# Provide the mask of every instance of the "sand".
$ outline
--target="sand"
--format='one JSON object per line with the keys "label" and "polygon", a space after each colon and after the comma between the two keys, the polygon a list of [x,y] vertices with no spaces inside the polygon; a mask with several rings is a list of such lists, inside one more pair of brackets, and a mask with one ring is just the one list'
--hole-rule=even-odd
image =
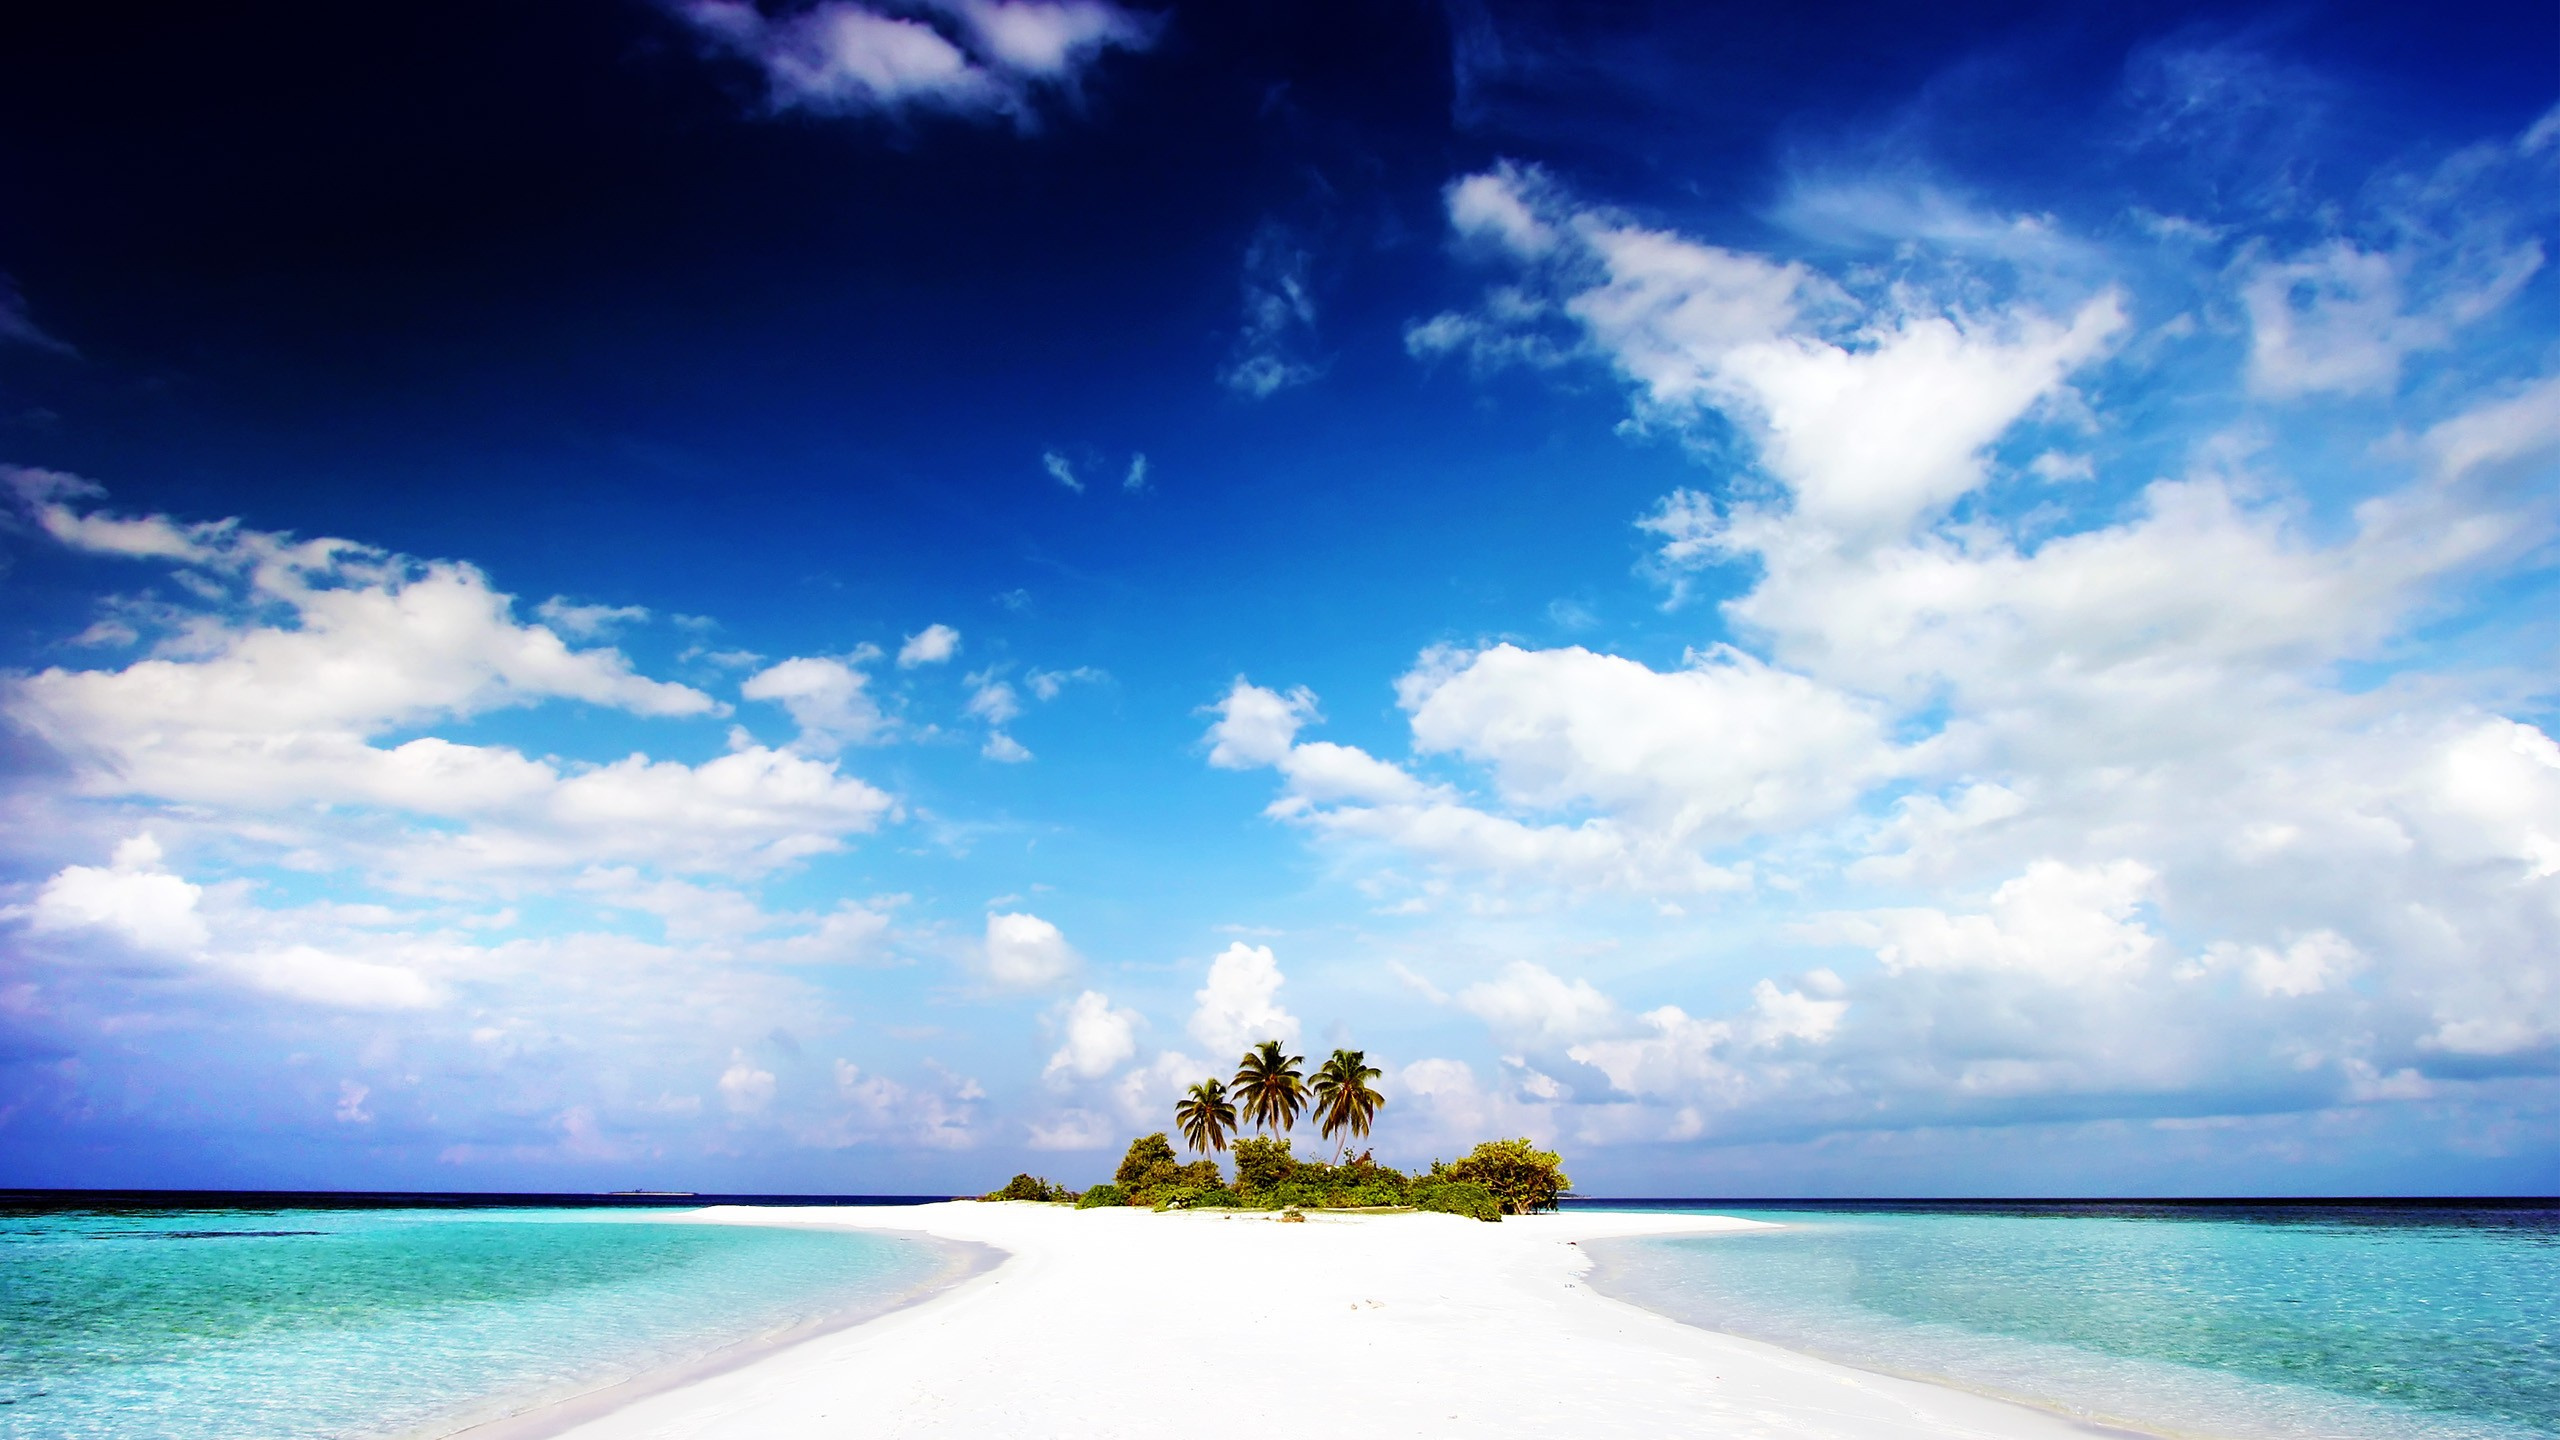
{"label": "sand", "polygon": [[1581,1210],[1489,1224],[1434,1214],[1320,1215],[1289,1225],[1267,1215],[1090,1210],[1023,1204],[953,1203],[901,1208],[718,1208],[689,1217],[709,1223],[812,1225],[913,1232],[996,1247],[1002,1262],[921,1303],[638,1398],[602,1414],[564,1412],[548,1433],[583,1440],[664,1440],[668,1437],[1180,1437],[1253,1435],[1609,1437],[1722,1436],[2085,1440],[2093,1432],[2060,1416],[1948,1388],[1864,1372],[1665,1318],[1590,1290],[1579,1242],[1644,1234],[1712,1233],[1753,1223],[1712,1217]]}

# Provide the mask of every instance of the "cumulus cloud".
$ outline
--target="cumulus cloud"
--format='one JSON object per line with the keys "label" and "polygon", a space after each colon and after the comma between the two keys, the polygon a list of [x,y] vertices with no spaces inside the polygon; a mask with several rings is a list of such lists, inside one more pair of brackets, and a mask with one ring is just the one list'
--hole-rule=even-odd
{"label": "cumulus cloud", "polygon": [[1017,693],[1011,684],[999,678],[995,669],[975,673],[967,677],[971,692],[963,710],[965,714],[984,721],[994,727],[1002,727],[1021,715],[1022,707]]}
{"label": "cumulus cloud", "polygon": [[870,743],[885,737],[894,727],[869,689],[871,677],[861,666],[877,653],[866,651],[847,657],[793,657],[751,675],[739,688],[743,699],[780,704],[801,730],[796,746],[813,753],[831,754],[845,746]]}
{"label": "cumulus cloud", "polygon": [[404,1010],[435,1006],[442,996],[414,967],[264,935],[253,914],[218,934],[205,908],[205,889],[166,869],[162,848],[150,835],[137,835],[118,844],[109,867],[66,865],[39,889],[32,904],[0,912],[0,918],[21,920],[36,937],[105,938],[123,947],[261,991],[303,1002],[350,1010]]}
{"label": "cumulus cloud", "polygon": [[[834,848],[894,810],[889,796],[819,760],[740,742],[732,753],[695,766],[633,754],[603,765],[532,758],[506,745],[460,743],[432,734],[385,746],[380,736],[563,700],[661,718],[711,717],[723,708],[697,689],[644,677],[611,647],[573,648],[548,626],[517,621],[510,599],[467,563],[412,560],[339,539],[305,540],[224,523],[117,515],[95,508],[96,486],[55,474],[16,471],[11,480],[35,525],[65,546],[99,555],[188,567],[190,602],[166,606],[143,655],[121,665],[49,669],[0,679],[0,711],[64,756],[79,794],[141,798],[242,813],[321,815],[315,805],[433,817],[462,826],[417,834],[407,842],[434,868],[545,867],[596,858],[655,858],[680,868],[763,868]],[[812,726],[812,746],[862,727],[860,684],[840,661],[802,661],[772,668],[749,687],[795,707]]]}
{"label": "cumulus cloud", "polygon": [[990,913],[987,918],[982,954],[985,973],[997,985],[1009,988],[1038,988],[1062,980],[1079,968],[1083,962],[1056,925],[1029,913]]}
{"label": "cumulus cloud", "polygon": [[183,955],[201,951],[211,938],[197,907],[203,890],[162,868],[163,851],[150,835],[137,835],[119,844],[109,867],[67,866],[44,884],[28,912],[29,927],[38,933],[89,930],[108,932],[141,950]]}
{"label": "cumulus cloud", "polygon": [[958,652],[961,638],[957,630],[945,624],[933,623],[918,633],[906,637],[896,656],[898,667],[908,669],[947,662]]}
{"label": "cumulus cloud", "polygon": [[1274,767],[1287,783],[1267,813],[1348,842],[1381,845],[1434,867],[1530,885],[1650,893],[1703,893],[1743,888],[1748,877],[1709,853],[1753,836],[1837,813],[1903,763],[1867,706],[1729,650],[1693,655],[1688,670],[1666,673],[1578,648],[1532,652],[1505,644],[1479,652],[1433,650],[1397,684],[1419,755],[1451,754],[1486,766],[1498,804],[1488,806],[1355,747],[1294,738],[1316,711],[1304,690],[1285,695],[1240,680],[1214,709],[1208,760],[1224,768]]}
{"label": "cumulus cloud", "polygon": [[1026,129],[1034,125],[1043,93],[1073,93],[1079,78],[1111,49],[1140,51],[1152,46],[1159,22],[1100,0],[946,0],[897,15],[847,0],[828,0],[782,16],[769,15],[749,0],[687,0],[676,12],[711,45],[752,62],[763,72],[772,108],[830,114],[898,114],[913,111],[1009,116]]}
{"label": "cumulus cloud", "polygon": [[1239,1054],[1265,1040],[1295,1041],[1299,1032],[1299,1020],[1278,1002],[1278,992],[1285,979],[1269,946],[1249,946],[1238,940],[1212,960],[1204,986],[1194,996],[1196,1007],[1188,1025],[1189,1033],[1212,1055]]}
{"label": "cumulus cloud", "polygon": [[[1830,194],[1825,215],[1899,247],[1890,277],[1723,248],[1584,201],[1546,173],[1510,164],[1451,183],[1445,201],[1461,259],[1500,271],[1476,306],[1415,322],[1409,349],[1494,364],[1605,366],[1627,389],[1631,425],[1684,438],[1741,475],[1667,495],[1638,522],[1671,605],[1719,570],[1721,636],[1669,670],[1597,651],[1508,645],[1426,652],[1398,683],[1414,760],[1306,742],[1315,701],[1240,682],[1216,708],[1211,763],[1278,771],[1286,788],[1268,812],[1324,836],[1373,895],[1404,858],[1657,901],[1653,969],[1725,998],[1641,1008],[1562,962],[1521,963],[1422,991],[1478,1017],[1523,1067],[1492,1085],[1455,1060],[1416,1073],[1454,1114],[1516,1116],[1594,1141],[1804,1135],[1827,1127],[2300,1109],[2442,1097],[2454,1077],[2541,1072],[2560,1049],[2560,990],[2546,978],[2560,868],[2560,747],[2499,692],[2429,668],[2408,627],[2554,533],[2542,477],[2560,452],[2553,377],[2492,363],[2360,428],[2386,479],[2315,524],[2335,443],[2304,451],[2270,418],[2209,430],[2108,408],[2123,378],[2235,397],[2400,394],[2416,356],[2447,354],[2537,273],[2542,249],[2459,215],[2461,164],[2374,194],[2425,194],[2448,223],[2385,217],[2404,243],[2339,238],[2283,252],[2243,244],[2195,278],[2251,328],[2237,363],[2186,321],[2135,339],[2137,304],[2106,246],[2050,221]],[[1714,937],[1724,925],[1775,933],[1796,974],[1753,974]],[[1672,903],[1721,882],[1738,892],[1714,924],[1684,925]],[[2130,477],[2107,435],[2136,424],[2165,466]],[[1603,951],[1577,920],[1545,920],[1552,949]]]}
{"label": "cumulus cloud", "polygon": [[741,1052],[733,1055],[731,1063],[718,1078],[716,1085],[728,1109],[735,1114],[751,1114],[762,1111],[771,1104],[778,1086],[774,1072],[757,1067]]}
{"label": "cumulus cloud", "polygon": [[1048,1061],[1043,1074],[1052,1081],[1090,1081],[1102,1078],[1135,1055],[1139,1016],[1132,1010],[1114,1008],[1105,994],[1087,989],[1065,1004],[1053,1019],[1061,1043]]}

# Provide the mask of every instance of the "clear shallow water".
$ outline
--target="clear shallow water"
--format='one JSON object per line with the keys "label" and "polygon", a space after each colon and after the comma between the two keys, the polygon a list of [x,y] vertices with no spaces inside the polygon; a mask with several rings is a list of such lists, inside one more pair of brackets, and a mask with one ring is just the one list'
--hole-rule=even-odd
{"label": "clear shallow water", "polygon": [[1785,1230],[1593,1245],[1598,1288],[1690,1322],[1878,1370],[1954,1382],[2092,1418],[2172,1434],[2252,1440],[2552,1440],[2560,1435],[2560,1212],[2345,1211],[2088,1213],[2058,1207],[2009,1213],[1765,1212],[1715,1206],[1714,1212],[1778,1222]]}
{"label": "clear shallow water", "polygon": [[949,1251],[911,1241],[856,1233],[687,1224],[649,1215],[581,1210],[228,1211],[0,1215],[0,1436],[10,1440],[271,1440],[426,1433],[711,1355],[730,1345],[861,1309],[883,1307],[948,1273]]}

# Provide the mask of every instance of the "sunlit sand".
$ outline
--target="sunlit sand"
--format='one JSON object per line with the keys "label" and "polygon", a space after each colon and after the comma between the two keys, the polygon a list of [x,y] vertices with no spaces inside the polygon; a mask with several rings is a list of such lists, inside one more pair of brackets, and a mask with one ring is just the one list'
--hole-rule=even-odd
{"label": "sunlit sand", "polygon": [[1867,1373],[1673,1321],[1589,1290],[1579,1242],[1632,1235],[1714,1233],[1753,1224],[1715,1217],[1581,1211],[1485,1223],[1436,1214],[1316,1215],[1292,1224],[1267,1213],[1172,1213],[1017,1204],[946,1203],[914,1208],[708,1209],[702,1221],[904,1230],[1000,1248],[1003,1263],[920,1304],[596,1414],[563,1415],[545,1432],[591,1440],[691,1437],[1064,1436],[1199,1437],[1314,1427],[1348,1436],[1526,1436],[1983,1437],[2024,1440],[2089,1434],[2065,1418],[1951,1389]]}

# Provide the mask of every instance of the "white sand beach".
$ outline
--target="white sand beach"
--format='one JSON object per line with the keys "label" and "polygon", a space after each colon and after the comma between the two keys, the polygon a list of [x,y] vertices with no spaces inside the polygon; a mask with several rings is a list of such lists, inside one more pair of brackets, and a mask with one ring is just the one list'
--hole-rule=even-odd
{"label": "white sand beach", "polygon": [[1867,1373],[1668,1319],[1589,1290],[1579,1242],[1629,1235],[1730,1231],[1752,1222],[1696,1216],[1580,1211],[1488,1224],[1436,1214],[1318,1215],[1293,1225],[1266,1214],[1178,1214],[958,1202],[907,1208],[721,1208],[692,1217],[711,1223],[806,1225],[914,1232],[1002,1249],[1002,1263],[919,1304],[595,1414],[593,1405],[560,1413],[539,1432],[585,1440],[670,1440],[674,1437],[1180,1437],[1312,1424],[1354,1436],[1716,1437],[2049,1440],[2092,1433],[2065,1418],[1948,1388]]}

